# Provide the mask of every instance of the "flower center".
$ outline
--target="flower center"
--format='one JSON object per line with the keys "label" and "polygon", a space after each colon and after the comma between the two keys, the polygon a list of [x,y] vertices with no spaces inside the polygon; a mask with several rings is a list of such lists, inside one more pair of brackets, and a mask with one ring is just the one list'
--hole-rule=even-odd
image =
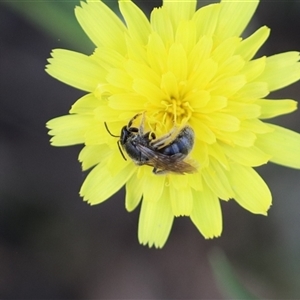
{"label": "flower center", "polygon": [[190,119],[193,110],[188,101],[186,101],[183,99],[179,99],[174,97],[170,97],[169,99],[161,101],[161,106],[160,113],[163,114],[163,120],[170,119],[176,124],[180,124],[185,123]]}

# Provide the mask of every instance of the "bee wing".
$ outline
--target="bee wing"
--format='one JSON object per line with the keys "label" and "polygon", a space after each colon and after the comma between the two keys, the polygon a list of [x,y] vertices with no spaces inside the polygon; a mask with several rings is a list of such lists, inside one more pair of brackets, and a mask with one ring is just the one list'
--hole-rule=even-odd
{"label": "bee wing", "polygon": [[171,156],[166,155],[156,151],[143,145],[137,145],[137,147],[141,152],[141,153],[149,159],[149,161],[145,162],[145,164],[153,167],[160,170],[156,173],[164,173],[171,172],[180,174],[189,173],[195,173],[197,170],[197,168],[191,164],[188,163],[182,160],[186,157],[184,154],[178,153]]}

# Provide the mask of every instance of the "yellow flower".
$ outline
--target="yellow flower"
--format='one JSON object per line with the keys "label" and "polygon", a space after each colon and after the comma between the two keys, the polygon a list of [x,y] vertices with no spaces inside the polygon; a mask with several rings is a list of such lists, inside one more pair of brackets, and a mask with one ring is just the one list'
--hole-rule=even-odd
{"label": "yellow flower", "polygon": [[[299,52],[288,52],[266,57],[253,58],[268,37],[270,31],[265,25],[243,40],[240,36],[256,10],[259,1],[226,0],[196,10],[197,0],[164,0],[162,7],[153,9],[149,20],[135,4],[128,0],[119,0],[119,7],[125,23],[101,1],[90,0],[75,9],[76,16],[83,29],[95,45],[96,49],[90,56],[62,49],[53,50],[47,70],[50,75],[67,84],[87,92],[85,96],[78,100],[72,107],[69,115],[56,118],[47,123],[53,146],[85,144],[78,158],[84,170],[92,168],[81,188],[80,195],[92,205],[105,201],[125,185],[126,189],[125,207],[130,212],[141,202],[138,236],[140,243],[161,248],[169,236],[174,217],[187,215],[206,239],[220,236],[222,229],[222,218],[220,201],[233,199],[244,208],[253,213],[266,215],[271,203],[271,194],[266,184],[253,168],[269,161],[294,168],[300,168],[300,135],[292,131],[261,121],[296,110],[296,101],[288,99],[266,99],[269,93],[300,79]],[[197,172],[180,175],[171,172],[156,176],[149,165],[137,166],[123,149],[124,159],[118,147],[118,139],[108,133],[118,136],[122,128],[137,114],[143,114],[146,130],[154,133],[158,138],[176,128],[188,125],[194,130],[195,143],[188,160],[196,162],[198,166]],[[131,126],[140,127],[141,117],[137,117]]]}

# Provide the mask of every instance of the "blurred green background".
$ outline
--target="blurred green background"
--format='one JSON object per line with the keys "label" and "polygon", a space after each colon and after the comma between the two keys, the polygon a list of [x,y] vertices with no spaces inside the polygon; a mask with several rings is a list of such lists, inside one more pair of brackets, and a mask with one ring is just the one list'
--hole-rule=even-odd
{"label": "blurred green background", "polygon": [[[176,219],[169,240],[161,251],[138,245],[137,228],[139,209],[129,214],[124,207],[124,191],[122,190],[110,200],[100,205],[92,207],[83,202],[78,193],[85,176],[76,160],[81,147],[54,148],[50,146],[45,123],[51,118],[66,114],[71,106],[83,93],[65,85],[48,76],[43,70],[53,48],[64,48],[90,54],[93,46],[80,28],[74,16],[74,8],[80,1],[0,1],[0,141],[0,299],[7,299],[225,299],[300,299],[300,171],[269,164],[257,169],[273,192],[273,204],[268,217],[253,215],[242,209],[233,201],[222,203],[224,226],[222,238],[205,241],[187,217]],[[259,54],[266,55],[300,49],[299,29],[300,25],[300,1],[262,1],[245,35],[249,34],[264,24],[271,27],[271,36]],[[300,111],[271,121],[300,132]],[[270,98],[293,98],[300,101],[300,82],[273,94]],[[149,14],[152,8],[161,5],[160,1],[135,0]],[[108,1],[108,5],[117,10],[116,1]],[[210,1],[198,1],[203,5]]]}

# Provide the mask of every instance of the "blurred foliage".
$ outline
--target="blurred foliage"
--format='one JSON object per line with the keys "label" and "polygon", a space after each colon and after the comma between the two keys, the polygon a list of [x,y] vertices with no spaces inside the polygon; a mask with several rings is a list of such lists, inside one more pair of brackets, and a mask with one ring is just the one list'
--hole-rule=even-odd
{"label": "blurred foliage", "polygon": [[[79,5],[79,1],[70,0],[60,1],[49,1],[45,0],[29,1],[8,1],[0,2],[0,4],[7,6],[10,9],[21,16],[41,30],[58,40],[63,39],[65,44],[66,44],[78,51],[82,51],[86,53],[91,53],[94,47],[78,23],[74,13],[75,6]],[[116,12],[117,10],[117,0],[103,1]]]}
{"label": "blurred foliage", "polygon": [[214,275],[216,281],[222,294],[226,297],[233,299],[260,299],[251,293],[242,285],[240,281],[234,273],[233,269],[230,263],[224,253],[219,249],[215,249],[209,254],[209,259]]}

